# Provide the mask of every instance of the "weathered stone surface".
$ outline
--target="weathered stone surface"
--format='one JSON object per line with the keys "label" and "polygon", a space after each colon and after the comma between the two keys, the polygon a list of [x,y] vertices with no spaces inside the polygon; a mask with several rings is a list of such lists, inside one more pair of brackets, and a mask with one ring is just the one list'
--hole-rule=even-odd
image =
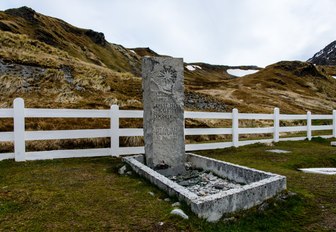
{"label": "weathered stone surface", "polygon": [[145,147],[146,161],[147,165],[162,174],[167,175],[182,173],[186,170],[184,164],[186,160],[184,138],[184,110],[183,59],[160,57],[144,57],[142,66],[143,88],[144,114],[144,129]]}

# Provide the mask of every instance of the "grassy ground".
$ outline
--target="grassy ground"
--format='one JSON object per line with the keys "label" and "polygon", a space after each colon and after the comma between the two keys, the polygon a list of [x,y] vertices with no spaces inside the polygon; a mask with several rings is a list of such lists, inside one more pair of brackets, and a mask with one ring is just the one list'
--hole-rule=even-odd
{"label": "grassy ground", "polygon": [[[258,144],[244,147],[202,152],[197,153],[222,160],[277,173],[287,176],[289,191],[297,193],[286,200],[272,200],[262,207],[258,207],[235,215],[227,215],[231,220],[222,220],[214,224],[199,219],[191,213],[187,206],[182,205],[182,209],[190,216],[190,220],[183,220],[169,214],[172,209],[171,202],[164,201],[167,195],[138,176],[121,176],[117,174],[117,170],[122,164],[119,158],[93,158],[71,159],[17,163],[10,161],[0,161],[0,230],[5,231],[121,231],[294,231],[336,231],[336,176],[328,176],[302,173],[296,170],[302,167],[336,167],[336,148],[330,146],[330,141],[319,139],[310,142],[282,142],[270,147]],[[265,152],[269,149],[285,149],[293,152],[288,154],[276,154]],[[148,193],[153,191],[154,197]],[[163,225],[158,224],[163,221]]]}

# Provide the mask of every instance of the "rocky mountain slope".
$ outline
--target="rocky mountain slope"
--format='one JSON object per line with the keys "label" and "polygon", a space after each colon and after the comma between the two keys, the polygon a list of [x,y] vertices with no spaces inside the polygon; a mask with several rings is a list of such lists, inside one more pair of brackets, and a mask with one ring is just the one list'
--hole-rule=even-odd
{"label": "rocky mountain slope", "polygon": [[[92,30],[77,28],[61,20],[40,14],[29,8],[24,7],[16,9],[10,9],[0,13],[0,107],[9,107],[15,97],[24,97],[27,107],[59,107],[82,108],[107,108],[112,104],[118,104],[123,108],[142,108],[142,96],[140,70],[142,57],[148,55],[160,55],[148,48],[128,48],[106,41],[103,33],[99,33]],[[322,112],[329,113],[336,105],[336,81],[332,76],[335,70],[330,66],[314,66],[310,62],[278,62],[263,69],[253,66],[244,66],[234,67],[199,63],[185,64],[185,103],[188,110],[229,111],[236,106],[241,112],[271,112],[274,107],[280,107],[282,112],[291,113],[301,113],[308,110],[318,113]],[[230,72],[232,70],[254,70],[255,73],[241,77],[237,77]]]}
{"label": "rocky mountain slope", "polygon": [[336,41],[334,41],[328,45],[323,49],[314,55],[312,58],[308,59],[308,61],[317,65],[336,65]]}

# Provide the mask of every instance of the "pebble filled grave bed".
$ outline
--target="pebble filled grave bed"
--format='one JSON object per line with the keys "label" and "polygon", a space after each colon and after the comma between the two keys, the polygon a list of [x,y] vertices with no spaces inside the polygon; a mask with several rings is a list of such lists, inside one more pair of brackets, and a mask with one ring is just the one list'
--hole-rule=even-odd
{"label": "pebble filled grave bed", "polygon": [[180,175],[167,177],[171,180],[184,187],[190,191],[200,196],[207,196],[218,193],[224,191],[241,187],[245,185],[244,183],[238,183],[234,181],[228,180],[230,179],[220,177],[216,175],[212,172],[201,169],[196,169],[190,168],[191,164],[187,166],[187,172]]}

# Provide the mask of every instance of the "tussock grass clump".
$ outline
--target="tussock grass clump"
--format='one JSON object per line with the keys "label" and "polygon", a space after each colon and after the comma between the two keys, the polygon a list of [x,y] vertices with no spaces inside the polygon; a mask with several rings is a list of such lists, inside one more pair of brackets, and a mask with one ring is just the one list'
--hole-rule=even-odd
{"label": "tussock grass clump", "polygon": [[6,32],[0,31],[0,44],[1,48],[0,51],[0,55],[3,59],[8,60],[14,62],[25,64],[33,64],[41,66],[50,67],[61,67],[60,59],[64,62],[69,61],[74,59],[65,52],[39,41],[30,39],[27,35],[21,34],[15,34],[10,32]]}

